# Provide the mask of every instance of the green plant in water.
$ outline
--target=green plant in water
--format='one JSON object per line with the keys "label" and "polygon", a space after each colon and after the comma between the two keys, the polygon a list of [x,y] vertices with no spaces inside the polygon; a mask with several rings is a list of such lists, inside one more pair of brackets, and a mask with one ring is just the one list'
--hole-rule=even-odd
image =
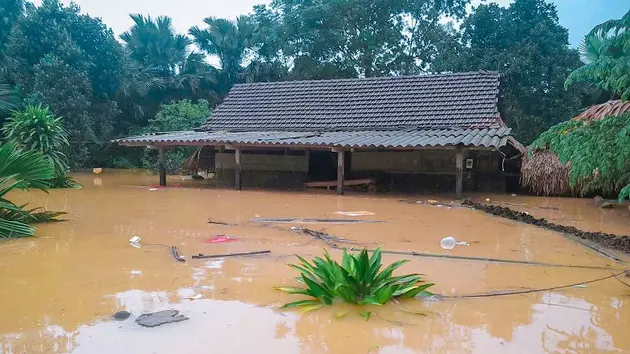
{"label": "green plant in water", "polygon": [[344,250],[341,264],[331,259],[327,251],[324,251],[324,258],[315,257],[311,263],[297,255],[300,265],[289,264],[290,267],[296,270],[301,274],[297,281],[303,282],[306,288],[296,287],[277,287],[276,289],[284,292],[312,297],[313,299],[297,301],[285,304],[282,308],[302,308],[306,310],[314,310],[337,301],[341,301],[352,304],[367,305],[382,305],[395,298],[411,298],[417,296],[428,296],[433,295],[426,290],[435,284],[425,282],[420,274],[411,274],[400,276],[393,276],[393,272],[409,260],[399,260],[382,269],[381,254],[381,249],[377,248],[370,257],[366,248],[357,253],[349,253]]}
{"label": "green plant in water", "polygon": [[68,188],[79,187],[76,181],[66,175],[69,170],[68,159],[63,151],[68,148],[69,145],[67,132],[63,129],[62,119],[53,115],[47,107],[29,105],[23,109],[15,112],[5,124],[3,128],[3,132],[8,140],[20,148],[27,150],[33,150],[42,153],[50,162],[53,166],[54,170],[54,174],[50,181],[50,187],[55,188]]}
{"label": "green plant in water", "polygon": [[25,209],[27,205],[17,205],[5,198],[9,192],[18,189],[34,188],[46,191],[49,187],[49,182],[55,174],[53,168],[45,156],[34,150],[24,151],[9,143],[0,146],[0,238],[33,236],[36,230],[31,224],[36,222],[55,221],[57,217],[64,214],[60,212],[39,211],[39,209]]}

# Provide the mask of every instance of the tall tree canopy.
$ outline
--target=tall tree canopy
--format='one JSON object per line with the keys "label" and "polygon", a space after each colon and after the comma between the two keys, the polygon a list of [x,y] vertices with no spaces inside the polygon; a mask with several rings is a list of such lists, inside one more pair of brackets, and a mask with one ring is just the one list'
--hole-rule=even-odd
{"label": "tall tree canopy", "polygon": [[192,40],[185,35],[176,33],[170,17],[162,16],[156,18],[148,17],[138,14],[131,14],[134,25],[120,36],[124,43],[127,55],[126,76],[119,96],[123,109],[127,115],[133,117],[132,121],[141,125],[145,124],[154,117],[161,103],[188,98],[196,99],[203,98],[212,100],[215,96],[216,70],[207,63],[203,54],[191,50]]}
{"label": "tall tree canopy", "polygon": [[[182,100],[195,104],[202,98],[213,108],[235,83],[265,81],[342,78],[485,70],[498,70],[502,76],[500,107],[504,118],[522,142],[527,143],[551,125],[568,119],[591,98],[585,89],[587,83],[623,98],[628,62],[618,54],[627,49],[628,17],[603,24],[589,38],[588,65],[574,72],[567,81],[568,91],[563,86],[568,75],[580,66],[578,52],[568,47],[567,31],[559,25],[555,7],[544,0],[515,0],[509,7],[487,4],[471,8],[471,0],[273,0],[270,4],[255,6],[250,14],[231,20],[206,16],[202,26],[192,28],[185,34],[176,32],[170,18],[132,14],[133,26],[120,36],[120,43],[100,20],[81,13],[76,5],[65,6],[58,0],[45,0],[37,7],[25,0],[0,0],[0,123],[9,110],[25,104],[42,104],[62,119],[69,134],[71,165],[110,164],[114,157],[106,147],[109,138],[142,131],[154,120],[161,106]],[[601,79],[602,72],[619,73],[608,81]],[[217,58],[218,65],[213,67],[207,57]]]}
{"label": "tall tree canopy", "polygon": [[8,38],[6,46],[6,63],[10,77],[17,85],[19,90],[25,94],[27,100],[40,102],[50,107],[56,115],[63,117],[69,134],[74,166],[87,162],[91,150],[110,136],[112,119],[118,114],[116,103],[112,99],[119,86],[122,73],[122,48],[114,38],[113,33],[99,20],[80,13],[76,4],[65,7],[57,0],[44,0],[41,6],[37,8],[28,3],[25,13],[17,22]]}
{"label": "tall tree canopy", "polygon": [[257,28],[250,20],[248,16],[240,16],[234,21],[218,18],[209,17],[204,19],[207,28],[192,27],[189,32],[198,46],[209,54],[217,56],[220,62],[221,69],[220,78],[220,85],[223,89],[221,93],[225,95],[231,86],[241,79],[244,71],[243,66],[246,56],[246,51],[253,47],[258,35]]}
{"label": "tall tree canopy", "polygon": [[440,19],[446,15],[457,17],[463,16],[469,0],[434,0],[430,1],[412,0],[331,0],[300,1],[295,0],[274,0],[270,6],[259,6],[255,8],[252,17],[261,35],[261,43],[257,48],[259,57],[266,62],[292,64],[290,78],[301,79],[351,77],[362,76],[367,77],[421,72],[427,69],[438,49],[449,42],[450,28],[440,23]]}
{"label": "tall tree canopy", "polygon": [[550,126],[570,118],[582,107],[582,92],[578,88],[564,89],[563,84],[568,74],[580,65],[578,52],[568,47],[568,31],[559,25],[556,7],[541,0],[517,0],[505,9],[495,4],[480,5],[464,20],[461,30],[461,45],[456,56],[448,52],[441,52],[433,70],[440,71],[469,71],[482,69],[498,71],[502,74],[502,86],[500,104],[503,116],[507,124],[514,128],[517,138],[524,143],[528,143]]}

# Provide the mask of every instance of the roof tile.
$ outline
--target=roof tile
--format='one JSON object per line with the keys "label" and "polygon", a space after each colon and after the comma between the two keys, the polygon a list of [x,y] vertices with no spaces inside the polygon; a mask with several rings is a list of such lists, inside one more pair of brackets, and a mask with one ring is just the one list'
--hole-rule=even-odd
{"label": "roof tile", "polygon": [[483,72],[373,78],[274,82],[235,85],[221,104],[199,130],[208,131],[327,131],[335,129],[350,131],[355,130],[394,130],[404,128],[424,129],[447,128],[478,128],[502,126],[497,106],[499,78],[498,72]]}

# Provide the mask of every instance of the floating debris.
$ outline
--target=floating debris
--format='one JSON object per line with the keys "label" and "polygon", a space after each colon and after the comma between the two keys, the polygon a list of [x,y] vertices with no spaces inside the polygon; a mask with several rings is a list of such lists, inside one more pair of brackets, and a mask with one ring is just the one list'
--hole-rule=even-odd
{"label": "floating debris", "polygon": [[200,254],[191,256],[193,259],[197,259],[216,258],[220,258],[238,256],[245,256],[254,255],[267,254],[272,252],[269,250],[265,250],[263,251],[259,251],[240,253],[223,254],[209,255]]}
{"label": "floating debris", "polygon": [[219,221],[214,221],[213,219],[209,218],[208,219],[208,223],[212,224],[228,226],[231,226],[231,224]]}
{"label": "floating debris", "polygon": [[375,215],[375,213],[367,211],[339,211],[337,212],[334,213],[340,215],[355,217],[358,216],[368,216]]}
{"label": "floating debris", "polygon": [[123,321],[127,319],[131,316],[131,313],[127,311],[118,311],[111,317],[114,319],[118,321]]}
{"label": "floating debris", "polygon": [[171,248],[172,252],[173,255],[176,260],[180,262],[186,262],[185,257],[182,256],[178,254],[178,250],[177,250],[176,246],[172,246]]}
{"label": "floating debris", "polygon": [[308,218],[253,218],[252,221],[262,223],[296,223],[300,224],[309,223],[327,223],[344,224],[367,223],[383,223],[384,221],[363,220],[345,219],[330,219]]}
{"label": "floating debris", "polygon": [[129,244],[133,247],[137,248],[141,248],[140,242],[141,240],[142,239],[138,236],[133,236],[133,237],[129,239]]}
{"label": "floating debris", "polygon": [[152,313],[144,314],[140,316],[136,319],[136,323],[142,326],[147,327],[154,327],[159,326],[164,324],[173,323],[184,321],[189,319],[189,318],[179,314],[179,310],[165,310],[161,311]]}
{"label": "floating debris", "polygon": [[237,241],[239,239],[237,236],[223,235],[216,235],[204,241],[207,243],[221,243]]}
{"label": "floating debris", "polygon": [[303,233],[311,236],[314,238],[321,240],[325,242],[329,245],[333,247],[337,247],[337,243],[351,244],[355,245],[359,244],[360,246],[362,243],[351,241],[335,236],[333,236],[321,231],[312,230],[307,228],[297,227],[291,227],[291,231],[296,232]]}

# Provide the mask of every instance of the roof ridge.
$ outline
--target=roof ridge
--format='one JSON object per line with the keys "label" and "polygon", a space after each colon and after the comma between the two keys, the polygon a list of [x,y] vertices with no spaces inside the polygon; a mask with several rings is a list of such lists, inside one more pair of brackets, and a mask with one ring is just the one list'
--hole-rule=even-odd
{"label": "roof ridge", "polygon": [[233,88],[239,87],[256,86],[260,86],[274,84],[284,84],[307,83],[316,82],[321,83],[344,82],[367,81],[394,80],[418,78],[448,77],[463,76],[469,76],[474,74],[492,76],[500,76],[499,71],[479,70],[477,71],[460,72],[450,73],[438,73],[424,74],[406,75],[384,76],[373,77],[351,78],[320,79],[292,80],[257,82],[235,84]]}

